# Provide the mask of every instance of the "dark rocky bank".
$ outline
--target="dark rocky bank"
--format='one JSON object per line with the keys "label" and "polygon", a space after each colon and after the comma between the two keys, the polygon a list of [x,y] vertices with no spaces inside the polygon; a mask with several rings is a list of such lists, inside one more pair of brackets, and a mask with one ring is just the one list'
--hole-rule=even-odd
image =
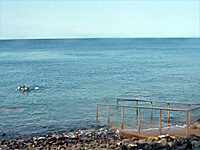
{"label": "dark rocky bank", "polygon": [[190,149],[194,150],[195,149],[200,149],[200,136],[191,135],[186,138],[174,137],[167,135],[163,135],[156,138],[152,138],[140,139],[136,137],[131,138],[127,138],[118,133],[116,130],[110,127],[103,127],[99,129],[81,130],[70,132],[63,132],[63,133],[47,135],[43,137],[24,138],[14,139],[7,139],[1,140],[0,145],[1,149],[56,149],[54,150],[60,149],[64,150],[65,149],[108,149],[131,150],[145,150],[166,149],[164,150],[172,149],[179,150]]}

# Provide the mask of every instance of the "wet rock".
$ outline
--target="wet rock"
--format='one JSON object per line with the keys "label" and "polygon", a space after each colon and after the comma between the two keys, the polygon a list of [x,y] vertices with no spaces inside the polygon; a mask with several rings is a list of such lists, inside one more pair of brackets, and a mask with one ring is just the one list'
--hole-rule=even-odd
{"label": "wet rock", "polygon": [[180,146],[185,144],[186,142],[187,144],[187,140],[183,138],[178,138],[180,137],[176,138],[174,142],[173,147],[176,146]]}
{"label": "wet rock", "polygon": [[4,145],[6,142],[6,140],[2,140],[1,143],[1,145]]}
{"label": "wet rock", "polygon": [[50,137],[52,137],[48,134],[45,135],[46,138]]}
{"label": "wet rock", "polygon": [[176,146],[176,150],[183,150],[192,149],[192,147],[191,143],[186,143],[184,144],[177,147]]}
{"label": "wet rock", "polygon": [[195,148],[200,148],[200,141],[191,141],[192,146],[195,150]]}
{"label": "wet rock", "polygon": [[200,129],[200,117],[198,120],[197,119],[193,125],[195,128]]}
{"label": "wet rock", "polygon": [[160,144],[158,143],[153,143],[151,144],[150,144],[153,150],[154,149],[158,149],[159,146],[160,148]]}
{"label": "wet rock", "polygon": [[152,146],[148,144],[145,144],[144,149],[147,150],[152,150]]}
{"label": "wet rock", "polygon": [[1,133],[1,136],[6,136],[6,133]]}
{"label": "wet rock", "polygon": [[193,134],[191,136],[190,134],[187,138],[187,140],[192,141],[200,141],[200,137],[197,136]]}
{"label": "wet rock", "polygon": [[139,149],[141,149],[145,147],[145,145],[149,145],[146,143],[139,143],[138,146]]}

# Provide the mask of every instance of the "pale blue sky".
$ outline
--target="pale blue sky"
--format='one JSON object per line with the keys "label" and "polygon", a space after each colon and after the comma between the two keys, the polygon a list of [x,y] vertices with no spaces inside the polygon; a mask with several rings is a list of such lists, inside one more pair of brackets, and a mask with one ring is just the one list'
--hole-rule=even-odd
{"label": "pale blue sky", "polygon": [[76,0],[72,1],[66,0],[14,0],[0,0],[0,39],[25,38],[86,38],[131,37],[200,37],[200,0],[145,0],[131,0],[127,1],[113,0],[106,0],[102,1],[98,0]]}

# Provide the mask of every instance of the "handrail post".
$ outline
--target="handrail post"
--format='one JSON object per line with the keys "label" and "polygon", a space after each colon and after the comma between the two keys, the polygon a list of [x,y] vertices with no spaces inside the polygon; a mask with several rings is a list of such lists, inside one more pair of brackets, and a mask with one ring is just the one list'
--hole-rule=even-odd
{"label": "handrail post", "polygon": [[110,115],[109,104],[107,107],[107,116],[108,114],[107,118],[107,122],[109,125],[110,121]]}
{"label": "handrail post", "polygon": [[162,110],[160,108],[159,113],[159,135],[161,135],[162,127]]}
{"label": "handrail post", "polygon": [[98,121],[98,104],[96,104],[96,121]]}
{"label": "handrail post", "polygon": [[[136,102],[136,106],[138,107],[138,99]],[[136,109],[136,114],[138,114],[138,109]]]}
{"label": "handrail post", "polygon": [[[190,114],[192,112],[189,111],[189,125],[191,123]],[[190,104],[189,103],[188,108],[190,111],[191,106],[190,108]]]}
{"label": "handrail post", "polygon": [[117,106],[117,111],[118,109],[118,107],[119,99],[117,99],[117,104],[116,102]]}
{"label": "handrail post", "polygon": [[151,120],[153,120],[153,108],[152,110],[153,105],[151,101]]}
{"label": "handrail post", "polygon": [[189,118],[189,111],[187,111],[187,113],[186,118],[187,116],[186,121],[186,136],[190,135],[189,134],[189,125],[190,127]]}
{"label": "handrail post", "polygon": [[124,127],[124,111],[122,106],[121,108],[121,129],[125,128]]}
{"label": "handrail post", "polygon": [[[170,123],[170,110],[168,110],[168,126]],[[170,108],[170,104],[168,102],[167,105],[168,103],[168,108]]]}
{"label": "handrail post", "polygon": [[141,125],[140,114],[140,108],[136,108],[138,109],[138,134],[140,134]]}

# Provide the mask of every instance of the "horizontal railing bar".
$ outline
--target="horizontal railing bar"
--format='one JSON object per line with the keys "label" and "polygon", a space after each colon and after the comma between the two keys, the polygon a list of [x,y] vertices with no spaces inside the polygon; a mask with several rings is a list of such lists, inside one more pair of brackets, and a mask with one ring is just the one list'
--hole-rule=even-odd
{"label": "horizontal railing bar", "polygon": [[189,109],[189,111],[194,111],[192,110],[200,109],[200,107],[197,107]]}
{"label": "horizontal railing bar", "polygon": [[122,107],[133,108],[137,108],[152,109],[163,110],[178,111],[191,111],[188,109],[180,109],[166,108],[156,107],[152,107],[138,106],[133,106],[121,105],[107,104],[96,104],[98,105],[105,106],[109,106]]}
{"label": "horizontal railing bar", "polygon": [[166,101],[168,102],[164,101],[160,101],[150,100],[146,100],[132,99],[125,99],[117,98],[118,101],[136,101],[149,102],[162,103],[173,104],[177,104],[190,105],[200,105],[200,103],[190,103],[176,102],[172,102]]}

